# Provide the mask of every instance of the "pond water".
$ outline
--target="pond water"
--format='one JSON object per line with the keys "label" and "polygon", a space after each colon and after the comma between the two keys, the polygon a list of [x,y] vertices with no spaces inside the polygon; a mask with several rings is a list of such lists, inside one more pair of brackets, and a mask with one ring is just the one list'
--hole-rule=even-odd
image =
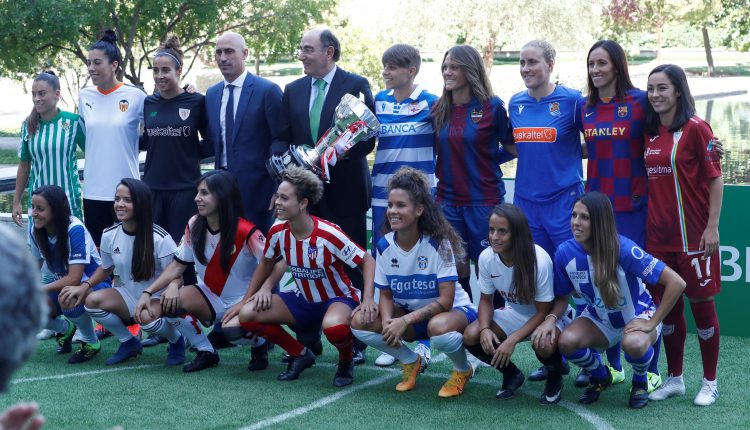
{"label": "pond water", "polygon": [[[722,165],[725,184],[750,185],[750,95],[746,94],[738,97],[731,97],[709,100],[701,100],[696,102],[697,115],[709,121],[714,132],[722,140],[725,150],[725,155],[722,161]],[[12,205],[12,193],[0,194],[0,213],[10,213]],[[501,166],[505,177],[515,177],[516,165],[514,160]],[[26,211],[27,198],[25,193],[22,202]],[[371,166],[375,154],[371,154],[369,161]]]}

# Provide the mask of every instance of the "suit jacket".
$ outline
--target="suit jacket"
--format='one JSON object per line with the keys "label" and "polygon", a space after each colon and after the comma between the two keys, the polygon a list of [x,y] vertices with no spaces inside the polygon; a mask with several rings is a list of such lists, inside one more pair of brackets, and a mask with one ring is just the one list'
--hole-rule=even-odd
{"label": "suit jacket", "polygon": [[[227,137],[227,169],[237,178],[242,196],[244,214],[246,218],[257,225],[265,234],[273,222],[271,213],[267,208],[276,186],[265,165],[271,154],[271,147],[279,139],[278,120],[281,108],[282,93],[279,87],[267,79],[248,73],[244,81],[235,115],[234,129],[231,137]],[[220,167],[222,144],[220,119],[221,101],[224,85],[223,81],[209,87],[205,97],[208,122],[208,134],[213,143],[216,162],[215,169]]]}
{"label": "suit jacket", "polygon": [[[318,136],[312,137],[309,124],[309,109],[311,93],[312,77],[306,76],[294,81],[286,86],[283,97],[280,124],[281,145],[272,147],[274,153],[284,152],[290,144],[299,145],[313,145],[331,127],[335,108],[346,93],[351,94],[358,98],[362,95],[367,106],[374,112],[374,102],[369,83],[366,78],[345,71],[339,67],[334,75],[321,112]],[[375,139],[358,143],[352,149],[345,160],[340,160],[330,170],[330,183],[325,185],[324,196],[319,206],[324,207],[340,216],[348,216],[366,212],[370,206],[372,184],[366,157],[375,147]]]}

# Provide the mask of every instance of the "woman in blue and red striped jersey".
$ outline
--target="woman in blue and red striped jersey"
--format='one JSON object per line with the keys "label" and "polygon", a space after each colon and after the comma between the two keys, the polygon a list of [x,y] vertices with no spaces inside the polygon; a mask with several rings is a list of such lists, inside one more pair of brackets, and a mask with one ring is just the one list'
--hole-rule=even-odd
{"label": "woman in blue and red striped jersey", "polygon": [[[353,383],[353,336],[350,329],[351,313],[360,303],[357,293],[343,267],[362,268],[366,289],[372,292],[375,266],[373,257],[353,241],[336,225],[308,214],[308,209],[322,199],[323,183],[311,171],[291,166],[282,173],[282,181],[277,190],[275,204],[277,221],[269,231],[262,257],[245,296],[225,317],[223,321],[228,321],[238,314],[243,328],[267,339],[283,348],[291,357],[286,371],[276,378],[283,381],[298,379],[301,372],[315,363],[315,354],[288,334],[279,324],[284,324],[295,330],[322,330],[328,340],[339,350],[339,361],[333,382],[337,388]],[[296,291],[273,293],[273,285],[266,281],[274,270],[274,264],[282,259],[288,264],[297,287]],[[370,300],[361,306],[371,311],[378,309],[374,301]]]}
{"label": "woman in blue and red striped jersey", "polygon": [[[436,138],[437,156],[436,175],[438,179],[437,200],[441,205],[446,218],[453,226],[466,243],[468,256],[476,262],[487,244],[488,222],[493,206],[503,202],[505,193],[500,164],[513,158],[515,154],[505,104],[494,94],[480,55],[473,46],[457,45],[446,51],[441,68],[444,80],[443,94],[432,109]],[[466,260],[457,265],[459,283],[471,298],[469,264]],[[507,153],[501,148],[501,144],[510,148]]]}

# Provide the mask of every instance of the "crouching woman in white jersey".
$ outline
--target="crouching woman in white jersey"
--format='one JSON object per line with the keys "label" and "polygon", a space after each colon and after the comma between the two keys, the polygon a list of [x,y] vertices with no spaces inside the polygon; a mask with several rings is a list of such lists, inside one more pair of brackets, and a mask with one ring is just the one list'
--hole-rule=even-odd
{"label": "crouching woman in white jersey", "polygon": [[396,391],[408,391],[414,388],[421,363],[420,356],[405,346],[403,341],[430,340],[432,346],[444,352],[453,362],[453,370],[449,379],[440,390],[439,397],[452,397],[460,395],[473,373],[465,352],[462,333],[466,327],[476,319],[477,313],[464,289],[457,287],[456,259],[462,260],[464,250],[462,240],[448,222],[431,195],[430,184],[424,174],[413,168],[402,166],[389,181],[388,202],[385,223],[387,233],[376,245],[376,262],[375,285],[380,291],[379,307],[374,304],[374,289],[366,290],[362,304],[351,320],[353,333],[362,341],[397,358],[403,364],[403,379],[396,387]]}
{"label": "crouching woman in white jersey", "polygon": [[[247,288],[257,265],[265,238],[255,225],[241,217],[242,208],[238,186],[235,178],[227,171],[211,171],[202,175],[198,182],[196,200],[198,214],[189,221],[185,234],[175,254],[174,260],[151,286],[144,289],[136,307],[136,321],[145,326],[164,316],[171,325],[176,326],[179,331],[197,351],[195,359],[183,367],[183,372],[194,372],[218,365],[219,356],[193,316],[208,327],[220,321],[227,310],[241,299]],[[182,285],[182,274],[191,262],[195,264],[198,280],[197,285]],[[253,344],[254,339],[247,338],[237,344],[249,344],[259,347],[263,340]],[[154,297],[155,293],[164,290],[159,300]]]}
{"label": "crouching woman in white jersey", "polygon": [[[554,284],[556,298],[551,313],[532,335],[535,343],[554,345],[558,337],[558,330],[554,324],[563,314],[571,294],[575,292],[586,301],[586,308],[559,336],[558,349],[571,362],[589,371],[591,381],[579,399],[580,403],[589,404],[597,401],[602,391],[612,383],[612,374],[602,362],[600,352],[621,341],[626,360],[633,366],[633,379],[629,402],[630,408],[642,408],[648,404],[647,381],[647,370],[654,353],[653,346],[661,329],[661,322],[671,309],[685,287],[685,281],[662,262],[647,253],[626,237],[618,235],[612,207],[608,196],[598,192],[583,194],[576,202],[571,213],[571,227],[574,238],[563,243],[557,250],[554,262],[555,271]],[[642,280],[650,284],[662,284],[666,290],[658,309]]]}
{"label": "crouching woman in white jersey", "polygon": [[[503,375],[502,388],[495,394],[498,399],[510,399],[524,382],[524,375],[511,360],[516,344],[528,339],[531,334],[544,320],[551,310],[554,298],[553,281],[553,267],[551,259],[543,248],[534,244],[526,216],[518,207],[507,203],[495,206],[489,219],[489,247],[482,252],[478,262],[480,297],[478,320],[467,327],[464,333],[464,343],[468,351],[481,360],[499,370]],[[538,351],[537,356],[549,373],[539,403],[550,404],[559,402],[562,388],[562,358],[556,349],[549,351]],[[493,296],[497,290],[505,300],[505,307],[495,310],[493,306]],[[561,330],[571,321],[567,315],[557,320],[557,327]]]}
{"label": "crouching woman in white jersey", "polygon": [[[143,293],[172,261],[177,246],[166,231],[152,221],[151,191],[145,183],[135,179],[123,178],[115,190],[114,211],[119,222],[103,231],[100,250],[102,263],[85,284],[70,288],[69,296],[85,298],[86,310],[90,316],[119,338],[120,345],[115,354],[105,361],[107,365],[119,364],[142,353],[141,341],[132,335],[127,326],[132,324],[137,301]],[[185,342],[183,337],[161,317],[144,326],[144,331],[162,335],[170,341],[166,365],[179,365],[184,361]],[[119,280],[114,287],[86,294],[92,285],[111,278],[113,273],[117,274]]]}

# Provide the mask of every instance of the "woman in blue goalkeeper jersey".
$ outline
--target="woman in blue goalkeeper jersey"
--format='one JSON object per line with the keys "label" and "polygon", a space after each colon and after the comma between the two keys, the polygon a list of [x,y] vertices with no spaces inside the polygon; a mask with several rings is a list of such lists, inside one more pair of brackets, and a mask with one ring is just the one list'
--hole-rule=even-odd
{"label": "woman in blue goalkeeper jersey", "polygon": [[[92,359],[100,350],[101,346],[94,332],[93,324],[81,301],[67,299],[66,295],[72,286],[84,284],[94,291],[110,287],[108,279],[92,286],[88,280],[101,263],[99,254],[89,233],[79,219],[71,215],[66,194],[60,186],[48,185],[37,188],[32,194],[32,214],[33,230],[31,238],[31,254],[38,260],[40,268],[44,265],[48,273],[43,279],[43,288],[49,297],[50,315],[47,328],[57,333],[58,353],[70,353],[72,338],[77,327],[82,339],[81,347],[69,358],[69,363],[78,363]],[[56,318],[62,314],[67,318]]]}
{"label": "woman in blue goalkeeper jersey", "polygon": [[[661,322],[674,305],[685,287],[685,281],[662,262],[648,254],[629,239],[617,233],[612,206],[608,197],[600,192],[590,192],[579,197],[573,207],[570,218],[570,225],[574,237],[559,246],[554,259],[554,282],[555,298],[552,311],[532,335],[532,342],[537,346],[558,346],[561,353],[571,362],[589,371],[591,381],[579,399],[579,403],[588,404],[598,401],[601,392],[612,383],[612,373],[602,362],[600,352],[621,341],[626,359],[633,366],[633,377],[629,402],[630,408],[644,408],[648,403],[647,370],[654,353],[653,346],[661,329]],[[554,323],[562,316],[573,291],[586,301],[586,309],[561,333]],[[643,282],[663,285],[665,289],[664,297],[657,308]]]}
{"label": "woman in blue goalkeeper jersey", "polygon": [[76,160],[76,148],[84,149],[85,135],[79,115],[61,110],[57,107],[60,96],[60,80],[53,72],[43,72],[35,77],[32,86],[33,109],[22,125],[19,153],[20,162],[18,166],[12,213],[13,220],[17,225],[22,226],[22,211],[21,198],[24,190],[28,190],[29,198],[29,215],[31,204],[31,191],[43,185],[58,185],[64,189],[73,215],[82,220],[82,210],[81,191]]}
{"label": "woman in blue goalkeeper jersey", "polygon": [[430,184],[424,174],[411,167],[401,167],[390,180],[385,224],[387,233],[376,245],[375,285],[380,291],[379,305],[375,305],[373,288],[366,288],[361,304],[352,316],[352,331],[357,338],[370,345],[397,358],[402,363],[403,379],[396,387],[397,392],[409,391],[414,388],[422,360],[421,356],[404,345],[403,341],[430,340],[432,346],[446,354],[453,364],[451,376],[438,393],[441,398],[459,396],[473,373],[465,352],[462,334],[467,325],[476,319],[476,311],[465,291],[457,286],[455,262],[464,253],[461,239],[444,217],[431,195]]}

